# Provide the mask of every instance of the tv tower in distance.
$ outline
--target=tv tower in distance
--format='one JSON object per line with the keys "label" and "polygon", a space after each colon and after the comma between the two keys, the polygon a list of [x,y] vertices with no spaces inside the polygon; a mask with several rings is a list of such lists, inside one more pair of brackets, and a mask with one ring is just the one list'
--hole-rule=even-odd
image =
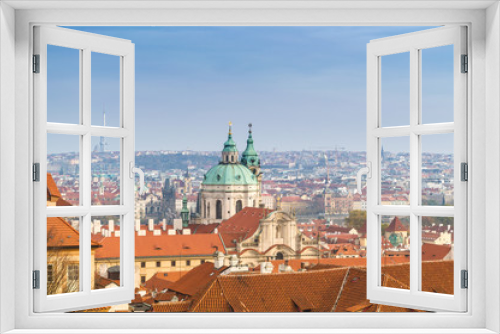
{"label": "tv tower in distance", "polygon": [[[99,146],[99,152],[103,153],[104,152],[106,151],[106,147],[108,144],[106,141],[104,136],[102,136],[100,137]],[[104,103],[103,105],[103,125],[105,128],[106,124],[106,117]]]}

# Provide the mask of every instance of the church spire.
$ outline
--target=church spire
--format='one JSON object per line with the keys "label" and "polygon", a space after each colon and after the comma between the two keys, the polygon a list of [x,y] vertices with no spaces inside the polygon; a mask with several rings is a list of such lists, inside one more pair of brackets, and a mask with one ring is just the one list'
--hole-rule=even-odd
{"label": "church spire", "polygon": [[222,163],[237,163],[238,161],[238,152],[236,147],[236,143],[234,141],[232,137],[232,122],[229,122],[229,129],[228,138],[226,142],[224,143],[224,147],[222,153]]}
{"label": "church spire", "polygon": [[242,155],[242,158],[241,163],[245,165],[250,168],[251,166],[255,167],[260,165],[260,160],[258,155],[254,148],[253,143],[254,143],[252,133],[252,123],[249,123],[249,128],[248,133],[247,146],[245,150]]}

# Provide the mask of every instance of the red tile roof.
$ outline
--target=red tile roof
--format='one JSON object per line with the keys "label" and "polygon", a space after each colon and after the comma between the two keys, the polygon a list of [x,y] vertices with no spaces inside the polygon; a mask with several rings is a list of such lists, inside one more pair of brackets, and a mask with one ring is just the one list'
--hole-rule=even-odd
{"label": "red tile roof", "polygon": [[47,200],[50,201],[52,196],[60,198],[62,196],[61,195],[55,182],[51,174],[49,173],[47,173]]}
{"label": "red tile roof", "polygon": [[235,247],[234,240],[241,241],[239,240],[244,240],[252,236],[258,229],[260,220],[265,218],[273,210],[262,208],[258,208],[246,207],[227,220],[221,223],[217,228],[219,233],[223,239],[226,247]]}
{"label": "red tile roof", "polygon": [[[52,248],[78,248],[80,245],[80,241],[79,232],[70,225],[65,219],[58,217],[47,217],[47,247]],[[97,242],[92,240],[92,247],[97,247],[101,245]]]}
{"label": "red tile roof", "polygon": [[451,245],[438,245],[434,244],[424,243],[422,246],[422,261],[429,261],[442,260],[445,256],[449,254],[452,248]]}
{"label": "red tile roof", "polygon": [[201,289],[214,280],[228,267],[224,266],[219,269],[215,269],[213,262],[206,262],[196,267],[191,270],[184,276],[169,287],[169,291],[174,291],[184,295],[191,296],[195,294]]}
{"label": "red tile roof", "polygon": [[174,282],[166,278],[169,276],[165,276],[163,272],[158,272],[145,282],[144,287],[152,291],[156,291],[159,292],[168,289]]}
{"label": "red tile roof", "polygon": [[210,286],[200,299],[194,301],[191,312],[211,312],[215,311],[224,312],[232,311],[237,312],[293,312],[304,310],[319,312],[331,312],[348,268],[338,268],[329,270],[295,273],[274,274],[232,275],[219,276]]}
{"label": "red tile roof", "polygon": [[191,301],[178,301],[176,302],[164,302],[158,303],[153,305],[153,312],[186,312],[188,311],[191,304]]}
{"label": "red tile roof", "polygon": [[385,231],[388,232],[395,232],[408,231],[408,228],[402,224],[398,217],[395,217]]}
{"label": "red tile roof", "polygon": [[[156,257],[183,256],[211,256],[217,249],[225,254],[225,250],[221,240],[217,234],[172,235],[163,234],[155,237],[152,233],[145,236],[135,236],[135,257]],[[101,242],[103,247],[97,250],[95,255],[96,259],[118,258],[120,254],[120,237],[105,237]]]}

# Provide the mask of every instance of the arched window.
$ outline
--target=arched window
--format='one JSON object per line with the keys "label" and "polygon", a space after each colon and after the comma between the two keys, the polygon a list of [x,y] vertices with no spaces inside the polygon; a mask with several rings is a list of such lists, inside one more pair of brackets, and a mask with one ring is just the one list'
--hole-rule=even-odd
{"label": "arched window", "polygon": [[241,200],[237,200],[236,203],[236,213],[237,213],[242,210],[242,202]]}
{"label": "arched window", "polygon": [[210,214],[210,203],[207,204],[206,214],[206,218],[210,218],[211,217]]}
{"label": "arched window", "polygon": [[281,238],[282,236],[282,229],[281,225],[278,225],[276,228],[276,238]]}
{"label": "arched window", "polygon": [[217,200],[216,203],[216,219],[222,219],[222,202],[221,200]]}
{"label": "arched window", "polygon": [[203,213],[203,217],[206,218],[207,218],[206,205],[206,200],[203,200],[203,207],[202,205]]}
{"label": "arched window", "polygon": [[231,162],[234,162],[234,156],[231,156]]}
{"label": "arched window", "polygon": [[276,255],[276,260],[283,260],[284,258],[284,256],[282,252],[278,252]]}

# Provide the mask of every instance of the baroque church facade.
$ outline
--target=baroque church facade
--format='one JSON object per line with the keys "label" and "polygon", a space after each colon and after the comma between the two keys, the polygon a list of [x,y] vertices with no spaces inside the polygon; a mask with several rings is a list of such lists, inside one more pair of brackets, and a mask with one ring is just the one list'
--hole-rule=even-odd
{"label": "baroque church facade", "polygon": [[221,160],[218,165],[211,168],[205,175],[201,187],[199,199],[199,212],[201,223],[207,224],[214,223],[219,223],[230,218],[246,207],[259,207],[260,203],[260,199],[262,175],[260,167],[260,160],[258,155],[254,148],[252,135],[251,124],[249,126],[249,133],[247,141],[247,146],[240,159],[236,144],[232,137],[231,122],[229,128],[228,138],[224,145],[222,152]]}

